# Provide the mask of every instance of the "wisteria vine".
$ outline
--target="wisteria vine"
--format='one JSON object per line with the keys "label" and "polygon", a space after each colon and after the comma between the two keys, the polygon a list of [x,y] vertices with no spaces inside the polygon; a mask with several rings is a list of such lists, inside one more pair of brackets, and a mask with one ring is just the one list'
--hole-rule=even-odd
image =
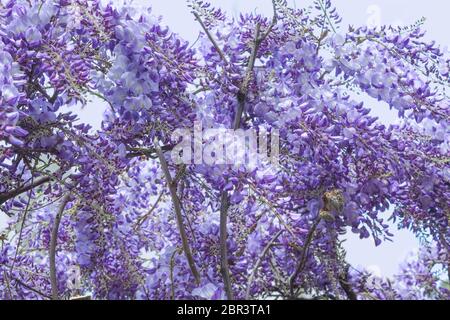
{"label": "wisteria vine", "polygon": [[[190,44],[164,26],[150,11],[141,12],[129,4],[117,5],[96,0],[0,0],[0,214],[10,216],[9,226],[0,235],[0,299],[72,299],[83,296],[98,299],[449,299],[450,146],[449,117],[450,58],[434,43],[425,42],[421,22],[406,28],[342,27],[341,18],[329,0],[316,0],[311,8],[292,9],[282,0],[273,0],[273,17],[245,13],[236,19],[200,0],[188,0],[188,5],[202,30],[196,43]],[[280,138],[279,164],[263,162],[257,167],[174,163],[170,155],[176,141],[170,135],[178,128],[192,128],[199,123],[205,128],[278,130]],[[372,238],[376,245],[395,239],[380,214],[389,208],[395,208],[391,218],[423,239],[420,252],[402,265],[401,272],[392,279],[382,279],[347,263],[341,237],[351,231],[362,239]],[[361,101],[361,95],[370,96],[398,111],[399,125],[384,126]],[[75,111],[80,105],[93,109],[92,96],[107,104],[100,131],[80,122]]]}

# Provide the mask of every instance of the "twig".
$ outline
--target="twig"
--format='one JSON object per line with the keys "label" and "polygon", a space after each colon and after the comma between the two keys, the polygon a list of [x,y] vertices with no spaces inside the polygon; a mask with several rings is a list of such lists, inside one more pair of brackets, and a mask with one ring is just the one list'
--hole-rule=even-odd
{"label": "twig", "polygon": [[170,263],[170,272],[171,290],[171,300],[173,300],[175,296],[175,290],[173,273],[174,269],[175,260],[175,256],[178,254],[180,254],[181,250],[180,248],[176,248],[172,254],[171,256]]}
{"label": "twig", "polygon": [[86,295],[84,296],[78,296],[70,298],[69,300],[75,301],[88,300],[92,300],[92,299],[91,295]]}
{"label": "twig", "polygon": [[13,278],[17,285],[20,285],[29,290],[37,294],[38,294],[43,297],[49,299],[51,299],[51,297],[32,287],[28,285],[20,280],[16,278]]}
{"label": "twig", "polygon": [[252,78],[252,75],[259,47],[261,40],[259,37],[260,35],[260,25],[261,24],[257,23],[255,33],[254,44],[253,44],[251,53],[247,67],[243,82],[238,93],[238,108],[235,115],[233,130],[238,130],[240,127],[242,115],[245,105],[245,101],[247,97],[249,84]]}
{"label": "twig", "polygon": [[228,64],[228,62],[223,52],[220,48],[216,41],[210,32],[205,25],[201,18],[197,12],[193,11],[192,13],[200,24],[202,28],[213,45],[217,51],[221,59],[227,64]]}
{"label": "twig", "polygon": [[157,199],[151,208],[144,216],[140,217],[136,223],[134,228],[135,230],[141,226],[145,221],[152,213],[156,208],[162,197],[164,193],[165,192],[161,191]]}
{"label": "twig", "polygon": [[3,271],[3,276],[5,281],[7,292],[8,290],[8,295],[9,299],[13,300],[12,292],[9,279],[8,278],[8,274],[7,276],[6,271]]}
{"label": "twig", "polygon": [[234,296],[232,291],[232,287],[229,266],[228,261],[227,238],[227,216],[229,205],[229,197],[227,192],[223,191],[221,195],[220,218],[220,267],[226,293],[228,300],[234,300]]}
{"label": "twig", "polygon": [[352,288],[349,283],[348,277],[348,273],[350,266],[347,266],[344,274],[339,277],[339,283],[346,295],[349,301],[350,300],[358,300],[356,294]]}
{"label": "twig", "polygon": [[336,33],[336,30],[329,16],[328,15],[327,9],[325,7],[322,1],[323,0],[320,0],[318,1],[323,12],[334,33]]}
{"label": "twig", "polygon": [[31,190],[37,187],[50,181],[52,177],[43,177],[27,185],[8,192],[0,194],[0,205],[4,204],[7,201],[21,194]]}
{"label": "twig", "polygon": [[273,10],[273,18],[271,23],[268,29],[267,30],[259,40],[261,42],[265,40],[273,29],[277,22],[278,21],[278,17],[276,4],[276,0],[272,0]]}
{"label": "twig", "polygon": [[54,104],[56,100],[58,97],[58,91],[57,93],[56,89],[51,97],[46,91],[39,83],[35,82],[32,84],[37,90],[37,91],[41,93],[46,99],[50,104]]}
{"label": "twig", "polygon": [[[14,258],[10,267],[10,271],[9,272],[11,278],[13,276],[13,272],[17,258],[19,251],[23,235],[23,231],[25,226],[26,219],[28,215],[31,202],[32,194],[32,192],[30,191],[25,209],[23,215],[20,228],[19,237],[18,239],[16,248]],[[33,184],[33,177],[32,180],[31,184]]]}
{"label": "twig", "polygon": [[173,181],[165,158],[160,146],[156,138],[154,141],[156,152],[160,161],[160,162],[172,200],[176,217],[178,227],[182,243],[183,250],[187,259],[189,266],[194,277],[197,283],[200,283],[200,275],[197,270],[192,254],[184,227],[181,209],[181,205],[179,199],[177,195],[176,186]]}
{"label": "twig", "polygon": [[[156,154],[156,150],[153,148],[129,148],[128,151],[131,151],[127,154],[127,158],[132,158],[136,157],[145,156],[152,159],[157,159],[158,157]],[[169,151],[173,150],[174,146],[172,145],[168,145],[166,146],[162,146],[161,149],[163,151]]]}
{"label": "twig", "polygon": [[54,221],[50,242],[49,254],[50,268],[50,277],[52,296],[52,300],[58,300],[58,288],[56,266],[56,248],[57,244],[58,232],[63,212],[66,206],[70,199],[70,195],[66,195],[62,200]]}
{"label": "twig", "polygon": [[295,271],[291,276],[289,281],[290,285],[290,292],[292,299],[294,295],[294,287],[295,281],[298,276],[303,270],[306,264],[306,260],[308,255],[310,245],[311,245],[315,231],[321,219],[322,218],[318,217],[313,224],[307,236],[306,241],[303,248],[301,258]]}
{"label": "twig", "polygon": [[245,298],[247,300],[249,300],[251,286],[255,275],[263,259],[266,255],[269,250],[272,246],[273,244],[280,236],[284,231],[285,230],[280,230],[268,243],[259,256],[254,268],[253,269],[247,282],[247,286]]}

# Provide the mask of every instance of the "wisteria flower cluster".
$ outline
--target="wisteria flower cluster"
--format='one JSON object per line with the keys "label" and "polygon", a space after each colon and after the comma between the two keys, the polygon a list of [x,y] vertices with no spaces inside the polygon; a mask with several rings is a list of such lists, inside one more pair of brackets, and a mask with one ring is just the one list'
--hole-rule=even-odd
{"label": "wisteria flower cluster", "polygon": [[[342,29],[340,16],[329,0],[316,0],[311,8],[292,9],[283,0],[273,0],[273,17],[244,13],[236,20],[200,0],[187,1],[194,17],[203,30],[193,45],[171,32],[150,10],[140,12],[130,4],[116,5],[97,0],[1,0],[0,13],[0,213],[10,217],[9,227],[0,234],[0,299],[73,299],[81,296],[102,299],[449,299],[450,189],[449,153],[450,85],[450,58],[434,43],[425,42],[421,22],[406,28],[383,27],[374,29],[366,27]],[[257,168],[219,164],[181,164],[173,162],[171,153],[177,142],[170,137],[177,128],[191,129],[199,123],[205,128],[248,129],[280,132],[279,163],[263,162]],[[417,256],[405,262],[398,277],[384,280],[347,263],[341,237],[350,231],[363,239],[371,237],[376,245],[395,239],[380,214],[389,208],[395,208],[391,218],[420,237],[424,245]],[[370,107],[361,102],[361,95],[373,97],[398,111],[400,124],[387,127],[370,114]],[[99,131],[78,120],[76,106],[97,107],[87,102],[94,96],[108,105]]]}

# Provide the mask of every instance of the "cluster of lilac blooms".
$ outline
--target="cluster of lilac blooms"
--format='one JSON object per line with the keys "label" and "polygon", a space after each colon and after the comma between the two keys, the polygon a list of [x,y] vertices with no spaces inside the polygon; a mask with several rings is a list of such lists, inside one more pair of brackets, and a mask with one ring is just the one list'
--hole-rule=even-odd
{"label": "cluster of lilac blooms", "polygon": [[[81,296],[107,299],[449,299],[450,194],[449,147],[450,99],[448,95],[450,61],[437,44],[425,42],[420,23],[407,28],[342,28],[339,15],[328,0],[317,0],[312,8],[292,9],[283,0],[273,0],[273,18],[248,13],[235,20],[201,0],[187,1],[203,31],[195,44],[190,44],[171,32],[150,10],[142,12],[126,4],[120,6],[96,0],[0,0],[0,214],[10,216],[9,226],[0,233],[0,299],[70,299]],[[180,128],[192,128],[198,120],[206,128],[280,130],[280,163],[262,163],[256,168],[227,165],[176,164],[171,160],[172,132]],[[395,239],[381,213],[393,207],[392,219],[421,238],[423,245],[417,257],[406,261],[397,277],[387,280],[351,266],[346,260],[341,236],[351,232],[363,239],[372,238],[375,245]],[[361,95],[372,97],[399,111],[399,125],[384,126],[361,101]],[[100,131],[80,122],[75,111],[78,106],[97,108],[88,101],[95,96],[107,105]]]}

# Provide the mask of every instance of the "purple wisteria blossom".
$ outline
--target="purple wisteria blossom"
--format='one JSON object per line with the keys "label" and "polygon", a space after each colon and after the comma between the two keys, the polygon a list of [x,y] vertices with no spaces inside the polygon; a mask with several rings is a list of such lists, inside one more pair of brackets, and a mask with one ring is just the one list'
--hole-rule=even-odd
{"label": "purple wisteria blossom", "polygon": [[[273,17],[245,13],[235,20],[203,1],[189,0],[188,5],[203,31],[193,45],[171,32],[151,10],[139,11],[130,4],[118,5],[97,0],[0,0],[0,213],[11,217],[9,226],[0,235],[0,299],[71,299],[78,296],[110,299],[449,299],[450,193],[450,96],[450,59],[437,44],[425,42],[421,21],[407,28],[344,28],[339,15],[329,0],[316,0],[312,8],[292,9],[283,0],[273,0]],[[256,168],[219,164],[177,164],[169,156],[177,142],[170,139],[175,129],[192,129],[199,122],[204,128],[249,129],[279,132],[279,164],[263,160]],[[401,228],[410,229],[425,243],[416,256],[404,262],[399,275],[386,280],[347,263],[341,239],[348,231],[373,240],[376,245],[395,239],[381,213],[393,207],[392,218]],[[100,131],[78,121],[75,106],[97,107],[87,102],[94,96],[107,104]],[[361,102],[361,95],[379,99],[398,112],[399,124],[386,126],[370,114],[371,106]]]}

